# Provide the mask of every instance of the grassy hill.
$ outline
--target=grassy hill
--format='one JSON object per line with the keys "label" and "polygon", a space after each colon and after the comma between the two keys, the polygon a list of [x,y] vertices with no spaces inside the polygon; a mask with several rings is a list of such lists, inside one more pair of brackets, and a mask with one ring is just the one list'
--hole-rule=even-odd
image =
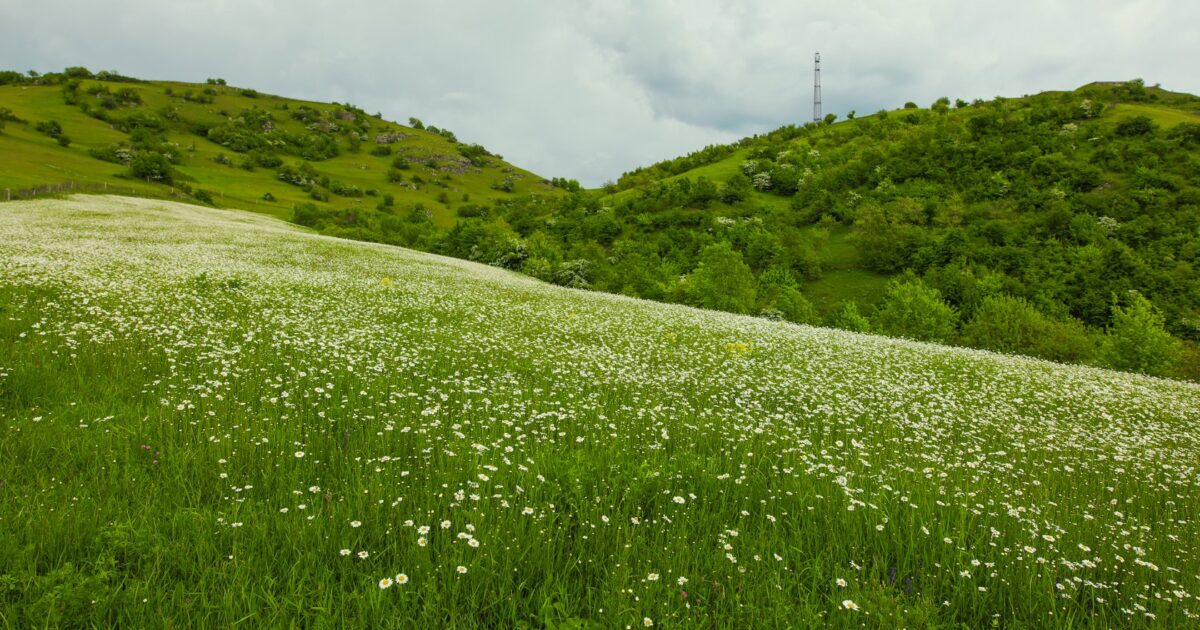
{"label": "grassy hill", "polygon": [[795,627],[1183,627],[1195,624],[1199,591],[1200,386],[558,288],[500,269],[387,246],[326,238],[261,215],[152,200],[90,196],[5,204],[0,221],[0,626],[626,627]]}
{"label": "grassy hill", "polygon": [[[5,73],[0,75],[0,112],[7,112],[7,123],[0,133],[0,200],[4,194],[72,181],[85,188],[153,196],[171,196],[198,200],[212,204],[250,209],[290,220],[298,204],[313,203],[342,215],[375,210],[388,194],[398,210],[421,204],[437,226],[453,224],[456,208],[478,204],[489,205],[513,195],[552,194],[556,190],[538,176],[511,165],[479,146],[460,143],[452,133],[411,120],[419,129],[390,122],[348,104],[307,102],[229,86],[216,79],[207,84],[136,80],[109,72],[95,75],[81,68],[34,78]],[[130,173],[134,158],[147,155],[165,155],[167,168],[137,175]],[[281,178],[282,169],[307,166],[311,173],[293,173],[292,183]],[[38,130],[52,121],[58,124],[58,131]],[[70,141],[65,145],[56,139],[60,134]]]}

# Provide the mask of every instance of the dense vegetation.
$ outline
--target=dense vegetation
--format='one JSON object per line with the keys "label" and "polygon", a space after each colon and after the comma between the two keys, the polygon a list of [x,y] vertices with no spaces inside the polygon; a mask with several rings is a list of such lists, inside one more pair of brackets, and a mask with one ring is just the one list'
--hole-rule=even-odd
{"label": "dense vegetation", "polygon": [[[267,217],[156,200],[84,196],[4,204],[0,213],[0,628],[225,628],[811,628],[1184,628],[1198,625],[1200,590],[1200,386],[564,289],[491,267],[385,246],[324,238]],[[708,287],[735,250],[707,247],[692,282]],[[888,318],[928,301],[927,291],[911,291]],[[731,300],[756,287],[748,273],[729,284]]]}
{"label": "dense vegetation", "polygon": [[[38,120],[47,103],[0,113],[45,145],[124,167],[123,176],[189,191],[196,200],[265,209],[327,234],[408,246],[516,270],[558,284],[780,319],[1200,380],[1200,164],[1200,99],[1133,82],[1089,85],[1075,91],[951,104],[949,99],[844,121],[792,126],[633,171],[600,190],[586,191],[569,179],[541,180],[507,166],[483,147],[459,143],[453,134],[410,118],[408,128],[386,123],[351,106],[306,104],[230,88],[214,78],[205,86],[141,83],[120,75],[73,68],[40,78],[0,72],[0,82],[35,90],[57,85],[62,102],[112,126],[116,139],[98,143],[57,120]],[[214,164],[227,172],[212,178]]]}

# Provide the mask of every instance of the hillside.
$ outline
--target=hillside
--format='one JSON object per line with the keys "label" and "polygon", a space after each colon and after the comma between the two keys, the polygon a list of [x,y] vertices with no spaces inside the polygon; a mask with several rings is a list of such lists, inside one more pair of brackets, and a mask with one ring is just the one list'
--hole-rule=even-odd
{"label": "hillside", "polygon": [[262,215],[142,199],[90,196],[6,204],[0,218],[0,622],[4,626],[293,626],[544,627],[701,626],[1185,627],[1198,615],[1200,386],[557,288],[504,270],[391,247],[321,237]]}
{"label": "hillside", "polygon": [[971,102],[942,99],[925,109],[915,105],[831,124],[792,126],[627,173],[607,188],[548,204],[500,207],[478,225],[460,223],[438,251],[454,254],[495,251],[484,258],[563,284],[801,322],[1027,354],[1054,359],[1200,380],[1200,99],[1134,83],[1096,84],[1071,91]]}
{"label": "hillside", "polygon": [[339,216],[352,237],[357,214],[375,215],[376,208],[402,215],[418,205],[435,225],[451,225],[457,208],[491,204],[513,195],[551,194],[556,190],[540,177],[513,166],[479,146],[459,142],[453,133],[410,119],[410,127],[390,122],[348,104],[307,102],[234,87],[216,78],[205,84],[139,80],[108,72],[94,74],[80,67],[33,78],[0,71],[0,155],[0,195],[71,182],[84,189],[174,197],[214,205],[244,208],[290,219],[297,205],[313,203]]}

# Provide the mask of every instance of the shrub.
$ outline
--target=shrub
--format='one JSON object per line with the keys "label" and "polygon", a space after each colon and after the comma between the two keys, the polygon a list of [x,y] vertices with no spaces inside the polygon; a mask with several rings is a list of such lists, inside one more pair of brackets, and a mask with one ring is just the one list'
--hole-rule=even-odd
{"label": "shrub", "polygon": [[889,335],[925,341],[943,342],[949,340],[954,334],[958,317],[957,312],[943,301],[940,292],[927,286],[919,278],[907,277],[890,283],[881,309],[875,323],[879,330]]}
{"label": "shrub", "polygon": [[1163,316],[1147,299],[1137,292],[1130,292],[1127,306],[1122,306],[1114,300],[1112,308],[1112,321],[1102,347],[1102,354],[1106,364],[1115,369],[1155,375],[1168,374],[1179,355],[1179,342],[1165,330]]}
{"label": "shrub", "polygon": [[686,295],[688,302],[694,306],[737,313],[748,313],[754,308],[757,292],[755,279],[750,269],[743,261],[741,253],[734,250],[728,242],[723,241],[705,248],[700,255],[699,264],[688,278],[687,283]]}
{"label": "shrub", "polygon": [[130,163],[129,174],[134,177],[152,182],[169,183],[173,182],[173,171],[168,160],[160,153],[144,151],[136,154]]}
{"label": "shrub", "polygon": [[837,311],[830,316],[828,321],[829,325],[837,328],[854,332],[865,333],[870,332],[871,328],[869,320],[860,314],[856,302],[852,301],[848,301]]}
{"label": "shrub", "polygon": [[295,207],[293,214],[293,222],[303,226],[314,227],[318,227],[325,223],[329,217],[329,213],[321,209],[313,203],[305,203]]}
{"label": "shrub", "polygon": [[56,120],[50,120],[37,123],[35,126],[35,130],[52,138],[56,138],[63,133],[61,125]]}
{"label": "shrub", "polygon": [[1140,115],[1125,120],[1118,124],[1115,131],[1116,135],[1124,137],[1130,137],[1146,135],[1154,132],[1157,126],[1148,116]]}

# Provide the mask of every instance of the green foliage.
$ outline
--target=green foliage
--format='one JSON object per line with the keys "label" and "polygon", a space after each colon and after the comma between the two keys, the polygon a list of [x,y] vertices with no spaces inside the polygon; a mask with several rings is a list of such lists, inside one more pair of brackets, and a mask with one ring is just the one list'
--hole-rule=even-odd
{"label": "green foliage", "polygon": [[485,167],[491,164],[492,153],[488,152],[485,148],[477,144],[461,144],[456,147],[459,153],[470,162],[473,166],[480,167]]}
{"label": "green foliage", "polygon": [[1138,115],[1121,122],[1117,126],[1115,130],[1116,135],[1125,137],[1142,136],[1152,134],[1157,129],[1157,125],[1149,117],[1142,115]]}
{"label": "green foliage", "polygon": [[755,279],[749,267],[743,262],[741,253],[733,250],[728,242],[723,241],[707,247],[700,253],[698,265],[688,277],[687,281],[686,296],[688,303],[699,307],[738,313],[750,313],[754,307],[757,293]]}
{"label": "green foliage", "polygon": [[1179,354],[1179,343],[1164,329],[1164,317],[1150,302],[1139,293],[1131,291],[1124,306],[1114,300],[1112,307],[1112,321],[1103,344],[1102,353],[1107,365],[1117,369],[1155,375],[1169,374]]}
{"label": "green foliage", "polygon": [[849,301],[845,303],[829,317],[828,322],[830,326],[854,332],[866,333],[871,331],[871,326],[869,320],[860,314],[857,303],[853,301]]}
{"label": "green foliage", "polygon": [[130,162],[128,172],[130,176],[151,182],[165,183],[169,184],[174,181],[174,172],[168,160],[161,153],[142,151],[136,153]]}
{"label": "green foliage", "polygon": [[61,126],[56,120],[50,120],[48,121],[38,122],[35,126],[35,130],[52,138],[57,138],[64,132]]}
{"label": "green foliage", "polygon": [[1092,343],[1084,329],[1077,323],[1064,323],[1051,321],[1024,299],[1003,295],[994,295],[983,299],[973,316],[963,327],[962,340],[967,345],[1010,353],[1019,353],[1053,360],[1082,362],[1090,359],[1093,354]]}
{"label": "green foliage", "polygon": [[944,302],[940,293],[916,278],[909,277],[896,280],[889,284],[882,306],[875,319],[874,327],[881,332],[893,336],[926,341],[944,342],[952,339],[955,333],[958,317],[957,312]]}

